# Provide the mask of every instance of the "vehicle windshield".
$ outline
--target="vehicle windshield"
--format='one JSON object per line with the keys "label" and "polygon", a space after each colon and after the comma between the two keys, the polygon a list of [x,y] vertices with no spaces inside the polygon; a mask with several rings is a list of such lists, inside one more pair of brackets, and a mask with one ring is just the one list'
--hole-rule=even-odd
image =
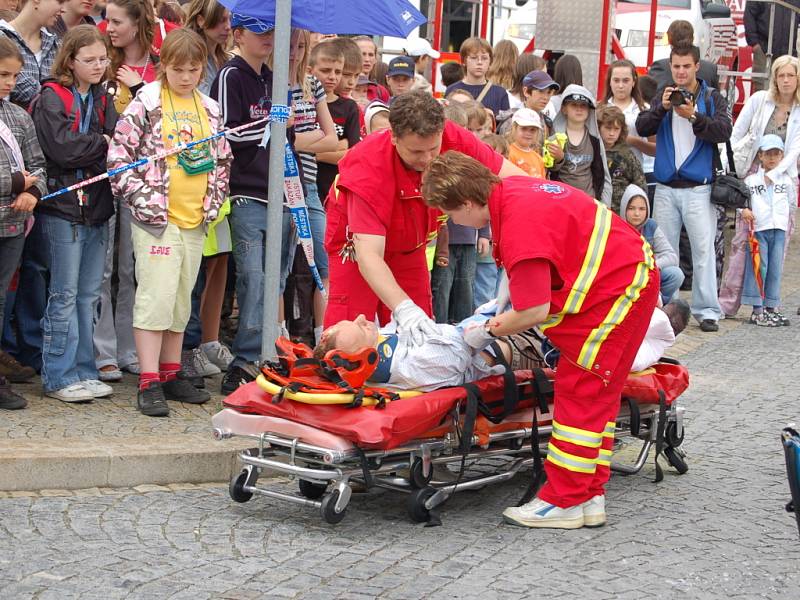
{"label": "vehicle windshield", "polygon": [[[687,9],[690,8],[690,0],[658,0],[658,7],[671,7]],[[637,4],[651,6],[651,0],[619,0],[620,2]]]}

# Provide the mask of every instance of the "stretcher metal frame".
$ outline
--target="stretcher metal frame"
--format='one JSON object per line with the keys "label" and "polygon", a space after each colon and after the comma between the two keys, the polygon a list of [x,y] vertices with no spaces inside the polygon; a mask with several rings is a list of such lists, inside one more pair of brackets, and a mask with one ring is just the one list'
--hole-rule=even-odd
{"label": "stretcher metal frame", "polygon": [[[233,477],[229,486],[230,497],[237,502],[247,502],[256,494],[318,509],[324,521],[334,525],[344,518],[352,496],[354,483],[362,490],[380,488],[409,493],[407,508],[411,521],[426,522],[430,513],[456,492],[478,488],[512,479],[517,473],[535,465],[531,442],[533,426],[488,434],[488,443],[481,447],[478,435],[473,435],[470,450],[462,456],[458,426],[460,403],[446,418],[455,426],[442,437],[416,439],[390,450],[361,450],[356,447],[344,450],[318,446],[274,432],[257,430],[259,415],[244,414],[228,407],[213,416],[213,437],[217,440],[243,438],[253,440],[254,447],[239,454],[243,469]],[[684,438],[683,418],[685,409],[675,400],[664,411],[658,403],[638,405],[638,414],[633,418],[624,397],[615,432],[615,440],[638,439],[641,445],[637,458],[631,465],[612,461],[611,470],[624,475],[637,474],[644,466],[653,447],[665,456],[670,465],[683,475],[688,469],[684,453],[680,448]],[[462,473],[456,481],[434,481],[434,465],[460,464],[493,456],[507,456],[513,459],[507,465],[490,474],[471,476]],[[297,478],[299,485],[299,495],[257,485],[259,479],[265,472]],[[540,452],[544,458],[552,427],[547,419],[537,427]],[[659,444],[659,434],[664,440]]]}

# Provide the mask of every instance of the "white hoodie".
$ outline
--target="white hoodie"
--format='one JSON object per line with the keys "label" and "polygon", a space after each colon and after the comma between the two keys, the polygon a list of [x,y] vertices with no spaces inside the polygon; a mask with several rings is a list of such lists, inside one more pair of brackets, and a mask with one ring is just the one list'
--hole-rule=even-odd
{"label": "white hoodie", "polygon": [[751,204],[755,219],[755,231],[762,231],[772,229],[778,229],[786,231],[788,227],[793,191],[793,187],[790,178],[784,173],[776,173],[772,186],[767,186],[765,182],[765,172],[763,167],[759,167],[758,171],[747,177],[744,181],[751,191]]}

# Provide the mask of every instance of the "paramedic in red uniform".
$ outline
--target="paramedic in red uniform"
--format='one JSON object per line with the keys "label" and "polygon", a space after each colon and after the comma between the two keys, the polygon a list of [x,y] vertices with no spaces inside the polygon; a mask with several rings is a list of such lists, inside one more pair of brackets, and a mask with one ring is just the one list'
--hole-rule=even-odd
{"label": "paramedic in red uniform", "polygon": [[545,465],[547,480],[534,499],[524,506],[507,508],[503,514],[509,523],[531,527],[570,528],[602,525],[606,523],[604,486],[609,477],[616,416],[619,410],[621,392],[656,305],[659,291],[659,276],[649,244],[636,231],[604,205],[565,184],[526,177],[514,177],[501,181],[484,166],[460,153],[448,152],[433,160],[424,178],[423,194],[428,204],[445,212],[457,224],[481,227],[491,222],[495,260],[508,271],[511,309],[482,325],[465,331],[464,338],[472,347],[484,347],[492,337],[514,334],[538,325],[561,352],[555,379],[553,428]]}
{"label": "paramedic in red uniform", "polygon": [[500,177],[524,174],[469,131],[445,120],[442,105],[429,94],[418,90],[395,98],[390,111],[390,129],[370,135],[349,151],[339,163],[338,183],[331,190],[327,198],[327,220],[325,246],[330,258],[330,291],[323,325],[327,328],[342,320],[353,320],[362,313],[371,321],[377,315],[381,324],[387,323],[393,315],[400,328],[412,332],[410,338],[420,344],[427,329],[433,331],[431,286],[426,257],[426,245],[438,228],[438,212],[427,207],[421,197],[421,175],[432,159],[447,150],[457,150],[475,158]]}

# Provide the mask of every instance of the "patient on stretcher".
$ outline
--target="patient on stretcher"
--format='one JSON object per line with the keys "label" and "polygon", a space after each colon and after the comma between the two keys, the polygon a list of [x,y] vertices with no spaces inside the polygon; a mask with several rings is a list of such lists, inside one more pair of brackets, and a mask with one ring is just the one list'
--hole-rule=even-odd
{"label": "patient on stretcher", "polygon": [[[468,325],[487,321],[493,315],[481,314],[469,317],[457,325],[436,324],[436,335],[429,335],[421,345],[412,345],[403,331],[398,331],[393,321],[380,329],[361,314],[353,321],[344,320],[326,329],[313,353],[320,358],[333,349],[349,352],[356,352],[366,347],[373,347],[378,350],[379,364],[370,379],[370,383],[393,389],[428,391],[444,387],[457,386],[493,375],[502,374],[505,370],[492,349],[476,350],[464,342],[463,331]],[[532,334],[525,333],[496,339],[505,360],[513,370],[526,369],[545,366],[541,356],[532,349],[540,342],[531,338]]]}

